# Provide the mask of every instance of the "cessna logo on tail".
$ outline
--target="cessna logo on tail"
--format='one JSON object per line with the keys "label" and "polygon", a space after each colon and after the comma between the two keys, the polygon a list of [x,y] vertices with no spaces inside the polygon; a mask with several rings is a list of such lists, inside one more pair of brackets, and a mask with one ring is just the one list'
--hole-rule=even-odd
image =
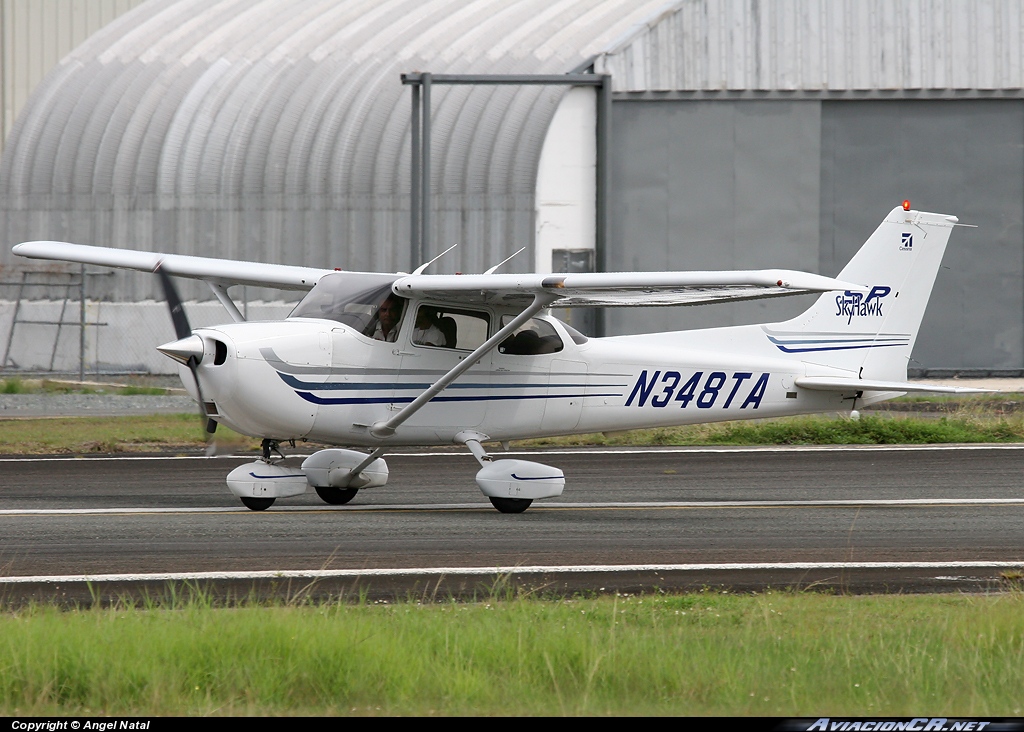
{"label": "cessna logo on tail", "polygon": [[836,295],[837,316],[846,316],[848,326],[854,317],[877,316],[883,316],[883,298],[890,294],[891,288],[887,286],[874,286],[866,297],[861,293],[847,290],[841,295]]}

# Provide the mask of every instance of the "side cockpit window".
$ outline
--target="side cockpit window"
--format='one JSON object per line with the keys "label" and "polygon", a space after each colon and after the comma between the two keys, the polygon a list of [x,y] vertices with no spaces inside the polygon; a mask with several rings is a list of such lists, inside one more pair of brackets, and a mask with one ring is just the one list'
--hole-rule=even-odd
{"label": "side cockpit window", "polygon": [[414,345],[461,350],[472,350],[483,344],[487,338],[490,317],[485,312],[459,309],[453,309],[435,305],[420,305],[417,312],[411,339]]}
{"label": "side cockpit window", "polygon": [[[521,326],[498,346],[498,353],[513,355],[536,355],[560,352],[564,346],[560,337],[552,325],[544,320],[534,318],[529,320]],[[512,320],[513,316],[507,315],[502,318],[503,327]]]}
{"label": "side cockpit window", "polygon": [[393,342],[397,336],[407,300],[392,293],[392,285],[398,276],[339,272],[325,275],[299,303],[288,317],[327,319],[346,325],[368,337]]}

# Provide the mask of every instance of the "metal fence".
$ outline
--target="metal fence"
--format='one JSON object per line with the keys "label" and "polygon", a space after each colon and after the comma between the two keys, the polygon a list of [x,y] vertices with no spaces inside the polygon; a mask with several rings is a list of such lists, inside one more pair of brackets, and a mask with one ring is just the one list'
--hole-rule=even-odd
{"label": "metal fence", "polygon": [[[88,377],[134,374],[177,374],[177,365],[154,350],[157,345],[174,339],[174,331],[163,301],[117,302],[109,298],[109,281],[114,273],[78,266],[0,271],[0,375],[34,373],[62,374],[84,380]],[[285,317],[295,303],[284,301],[249,301],[247,288],[237,288],[232,294],[247,320],[273,320]],[[186,312],[193,327],[210,326],[230,320],[217,300],[185,302]],[[153,277],[144,273],[129,273],[141,277]]]}
{"label": "metal fence", "polygon": [[[78,380],[84,380],[87,369],[87,329],[106,325],[90,317],[87,296],[89,278],[110,273],[88,273],[82,265],[77,271],[41,270],[21,270],[8,279],[0,280],[0,309],[9,311],[0,366],[0,372],[42,371],[47,372],[74,372],[77,365]],[[73,356],[77,345],[77,360]]]}

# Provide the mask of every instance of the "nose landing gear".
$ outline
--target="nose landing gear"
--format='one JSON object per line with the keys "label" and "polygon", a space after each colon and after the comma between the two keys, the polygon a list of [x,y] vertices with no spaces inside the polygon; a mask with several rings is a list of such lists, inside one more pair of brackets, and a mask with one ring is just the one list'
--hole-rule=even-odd
{"label": "nose landing gear", "polygon": [[236,467],[227,477],[227,484],[232,493],[236,495],[247,508],[254,511],[263,511],[271,507],[277,498],[303,494],[308,488],[305,472],[273,462],[272,454],[276,453],[279,459],[285,458],[279,448],[279,441],[265,438],[262,443],[262,459]]}

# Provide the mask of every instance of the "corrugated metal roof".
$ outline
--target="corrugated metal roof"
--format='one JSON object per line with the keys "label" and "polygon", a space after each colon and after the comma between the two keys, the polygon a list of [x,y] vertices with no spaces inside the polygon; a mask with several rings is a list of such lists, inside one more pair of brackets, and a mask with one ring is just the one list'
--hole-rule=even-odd
{"label": "corrugated metal roof", "polygon": [[1020,0],[682,0],[636,28],[597,60],[596,70],[612,74],[614,91],[773,91],[1016,90],[1024,87],[1024,13]]}
{"label": "corrugated metal roof", "polygon": [[[597,55],[596,71],[612,73],[617,91],[787,91],[1020,89],[1022,78],[1022,0],[492,0],[150,0],[98,32],[66,57],[37,90],[11,133],[0,167],[1,263],[11,263],[9,244],[40,238],[307,265],[390,271],[409,267],[410,94],[399,82],[401,72],[468,73],[566,73]],[[432,238],[436,247],[465,244],[441,262],[442,270],[480,271],[533,241],[537,164],[547,128],[565,89],[558,87],[434,87]],[[108,294],[122,300],[154,295],[151,284],[118,278]],[[510,268],[529,268],[530,257],[512,260]]]}
{"label": "corrugated metal roof", "polygon": [[[468,73],[566,73],[664,6],[663,0],[351,0],[150,0],[98,33],[66,57],[38,89],[11,136],[0,169],[0,196],[5,212],[5,244],[38,238],[357,269],[392,270],[409,267],[410,92],[400,84],[401,72]],[[537,161],[549,123],[564,87],[434,87],[433,182],[437,246],[465,242],[447,267],[478,272],[532,240]]]}

